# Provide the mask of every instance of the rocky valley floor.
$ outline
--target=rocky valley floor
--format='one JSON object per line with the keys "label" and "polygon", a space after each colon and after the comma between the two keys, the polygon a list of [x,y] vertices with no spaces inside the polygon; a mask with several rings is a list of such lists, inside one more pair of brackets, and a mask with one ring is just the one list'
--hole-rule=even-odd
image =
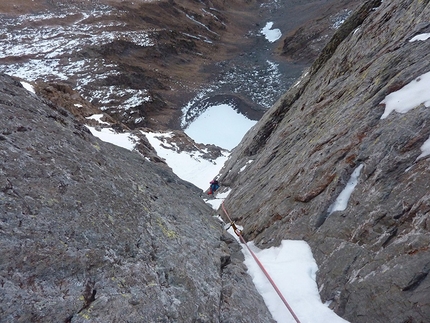
{"label": "rocky valley floor", "polygon": [[[230,1],[228,5],[220,1],[178,1],[174,2],[160,1],[131,2],[107,0],[100,1],[36,2],[22,0],[13,4],[7,3],[0,4],[0,19],[3,36],[0,40],[0,71],[38,84],[39,92],[58,104],[68,106],[67,99],[58,90],[52,91],[52,83],[63,83],[63,89],[70,87],[93,105],[129,128],[148,127],[156,130],[179,129],[186,124],[181,116],[187,103],[192,116],[208,103],[233,102],[240,112],[256,120],[288,89],[315,57],[353,7],[353,1],[306,1],[298,2],[290,0],[260,2],[256,1]],[[268,21],[274,22],[274,28],[279,28],[284,37],[271,44],[260,31]]]}

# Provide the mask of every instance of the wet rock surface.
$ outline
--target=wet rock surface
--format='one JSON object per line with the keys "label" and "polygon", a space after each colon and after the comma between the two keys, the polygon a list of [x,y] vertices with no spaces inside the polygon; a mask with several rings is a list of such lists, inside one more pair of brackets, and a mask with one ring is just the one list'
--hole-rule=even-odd
{"label": "wet rock surface", "polygon": [[[289,90],[245,137],[223,169],[220,181],[232,190],[225,203],[236,220],[244,226],[244,234],[247,239],[252,239],[262,248],[277,245],[284,239],[304,239],[310,244],[319,268],[318,281],[323,302],[330,301],[331,307],[340,315],[351,322],[426,322],[430,320],[430,281],[428,277],[430,260],[429,239],[429,157],[420,158],[422,145],[430,136],[430,110],[422,104],[404,114],[392,111],[386,119],[381,119],[385,106],[381,102],[389,94],[400,89],[430,69],[428,54],[430,43],[426,41],[409,42],[414,35],[430,32],[428,20],[430,8],[428,1],[365,1],[339,29],[297,85]],[[361,165],[362,169],[356,186],[345,210],[330,212],[330,207],[346,185],[353,171]]]}
{"label": "wet rock surface", "polygon": [[27,91],[20,83],[8,76],[0,75],[0,322],[7,322],[210,322],[260,322],[273,322],[271,316],[253,285],[240,258],[240,248],[234,240],[226,236],[219,221],[213,217],[214,211],[199,197],[202,190],[178,178],[165,164],[150,162],[141,155],[98,140],[76,119],[66,110]]}

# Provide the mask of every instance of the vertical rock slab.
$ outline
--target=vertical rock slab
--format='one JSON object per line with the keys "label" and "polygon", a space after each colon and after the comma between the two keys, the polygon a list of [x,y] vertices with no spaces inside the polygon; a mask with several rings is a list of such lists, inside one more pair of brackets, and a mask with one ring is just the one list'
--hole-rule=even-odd
{"label": "vertical rock slab", "polygon": [[[387,95],[400,89],[430,70],[430,41],[409,42],[415,35],[429,33],[430,5],[428,1],[366,1],[341,27],[311,67],[302,77],[247,134],[222,171],[220,181],[232,189],[226,203],[229,208],[236,210],[234,219],[244,226],[244,235],[264,248],[279,244],[282,239],[304,239],[310,244],[319,267],[318,280],[323,301],[331,301],[331,306],[339,315],[352,322],[425,322],[430,320],[430,282],[428,276],[430,259],[429,242],[429,165],[427,157],[419,158],[423,144],[430,137],[430,111],[423,103],[404,114],[393,112],[381,120],[385,106],[381,103]],[[359,167],[363,167],[344,210],[331,211],[330,207],[345,188],[353,172]]]}

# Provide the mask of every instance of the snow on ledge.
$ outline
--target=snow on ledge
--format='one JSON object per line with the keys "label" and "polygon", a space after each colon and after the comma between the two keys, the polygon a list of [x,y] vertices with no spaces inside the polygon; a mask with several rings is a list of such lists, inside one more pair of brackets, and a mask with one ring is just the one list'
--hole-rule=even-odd
{"label": "snow on ledge", "polygon": [[423,33],[425,34],[420,34],[413,37],[409,42],[420,41],[424,41],[430,38],[430,33]]}
{"label": "snow on ledge", "polygon": [[[273,247],[262,250],[256,247],[252,241],[247,243],[248,247],[251,249],[261,262],[294,312],[302,323],[324,323],[328,322],[333,323],[346,323],[349,322],[338,316],[321,301],[316,282],[316,274],[318,267],[314,258],[310,247],[305,241],[295,240],[282,240],[280,247]],[[279,323],[294,323],[296,322],[246,247],[242,247],[242,251],[245,257],[244,262],[253,281],[255,286],[262,297],[273,317]],[[235,236],[230,226],[228,231]]]}
{"label": "snow on ledge", "polygon": [[420,104],[424,104],[426,107],[430,107],[430,91],[428,91],[430,84],[430,72],[426,72],[428,73],[423,74],[412,81],[399,90],[391,93],[385,97],[381,104],[385,104],[385,110],[380,119],[384,119],[393,111],[400,113],[405,113],[420,105]]}
{"label": "snow on ledge", "polygon": [[35,93],[34,87],[30,84],[26,82],[22,81],[21,82],[22,86],[27,90],[33,93]]}
{"label": "snow on ledge", "polygon": [[333,204],[329,207],[328,211],[329,215],[336,211],[342,211],[346,209],[349,199],[354,189],[358,182],[358,178],[363,167],[363,163],[354,170],[346,186],[343,190],[339,195]]}

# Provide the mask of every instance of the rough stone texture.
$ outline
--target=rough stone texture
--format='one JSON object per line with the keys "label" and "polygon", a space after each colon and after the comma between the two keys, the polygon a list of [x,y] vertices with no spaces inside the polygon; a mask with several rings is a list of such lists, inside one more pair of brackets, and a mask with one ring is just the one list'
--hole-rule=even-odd
{"label": "rough stone texture", "polygon": [[[365,1],[337,32],[299,82],[284,95],[245,137],[221,172],[221,183],[233,189],[225,203],[232,217],[244,226],[244,236],[263,248],[279,244],[282,239],[305,239],[311,246],[319,268],[318,279],[322,301],[332,301],[331,306],[339,315],[354,323],[381,322],[430,322],[430,236],[429,232],[430,192],[430,169],[428,157],[417,159],[421,152],[420,148],[430,134],[430,110],[421,105],[405,114],[393,112],[385,119],[380,119],[385,107],[380,102],[390,93],[396,91],[430,69],[430,41],[408,42],[416,34],[430,32],[430,1]],[[356,187],[345,210],[329,214],[328,209],[345,186],[355,168],[364,164]]]}
{"label": "rough stone texture", "polygon": [[301,1],[303,8],[299,14],[302,15],[316,10],[317,12],[309,16],[306,22],[288,33],[283,39],[283,45],[280,54],[289,60],[296,62],[305,62],[310,65],[318,56],[324,47],[335,33],[345,19],[350,16],[352,12],[360,6],[359,2],[351,0],[341,0],[339,1],[322,1],[318,4],[313,1]]}
{"label": "rough stone texture", "polygon": [[199,198],[200,190],[191,184],[180,179],[164,164],[149,162],[138,153],[129,151],[101,141],[91,135],[88,130],[65,110],[30,93],[12,78],[0,75],[0,322],[57,322],[233,322],[269,322],[273,322],[269,313],[240,260],[239,246],[224,234],[221,224],[212,216],[214,211]]}

